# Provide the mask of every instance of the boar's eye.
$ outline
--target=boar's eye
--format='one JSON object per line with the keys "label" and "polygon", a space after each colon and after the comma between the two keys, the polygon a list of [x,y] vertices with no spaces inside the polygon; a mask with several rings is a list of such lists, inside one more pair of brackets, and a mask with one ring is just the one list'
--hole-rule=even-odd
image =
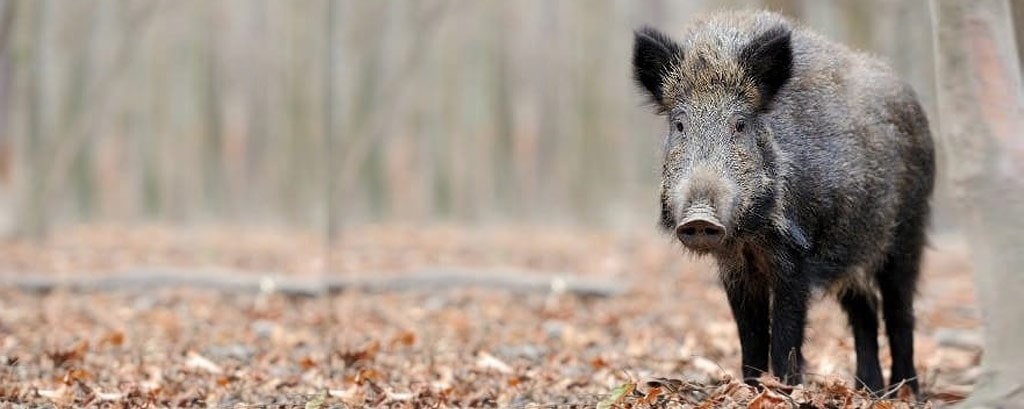
{"label": "boar's eye", "polygon": [[743,118],[739,118],[735,120],[733,125],[735,134],[736,133],[743,133],[746,128],[746,122]]}
{"label": "boar's eye", "polygon": [[674,121],[673,123],[673,127],[677,132],[682,133],[684,129],[684,126],[682,122],[680,121]]}

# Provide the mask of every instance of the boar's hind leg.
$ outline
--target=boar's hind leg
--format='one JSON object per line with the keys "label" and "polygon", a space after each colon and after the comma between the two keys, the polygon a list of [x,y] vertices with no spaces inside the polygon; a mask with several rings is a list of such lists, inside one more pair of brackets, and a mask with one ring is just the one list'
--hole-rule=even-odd
{"label": "boar's hind leg", "polygon": [[839,298],[840,303],[847,314],[854,337],[857,362],[856,376],[859,386],[865,388],[872,393],[882,393],[883,382],[878,353],[878,314],[871,297],[856,290],[848,290],[841,294]]}
{"label": "boar's hind leg", "polygon": [[877,278],[882,298],[882,308],[892,361],[890,387],[894,387],[905,381],[915,393],[919,393],[918,379],[914,365],[914,346],[913,333],[915,322],[913,303],[918,275],[922,249],[925,241],[923,221],[919,220],[902,224],[897,232],[896,240],[884,264],[877,274]]}
{"label": "boar's hind leg", "polygon": [[725,282],[726,293],[736,322],[742,350],[742,372],[745,382],[752,385],[756,384],[761,374],[767,371],[769,352],[769,317],[770,295],[768,286],[763,284],[749,281],[737,280],[737,282]]}

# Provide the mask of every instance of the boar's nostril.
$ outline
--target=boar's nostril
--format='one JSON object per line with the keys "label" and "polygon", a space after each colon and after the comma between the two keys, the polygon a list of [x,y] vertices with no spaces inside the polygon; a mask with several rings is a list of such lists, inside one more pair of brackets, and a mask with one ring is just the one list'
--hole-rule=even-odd
{"label": "boar's nostril", "polygon": [[723,225],[708,219],[699,218],[688,220],[676,227],[676,235],[685,246],[701,250],[708,250],[717,247],[721,242],[724,237],[725,230]]}
{"label": "boar's nostril", "polygon": [[719,227],[712,225],[707,225],[709,226],[705,226],[703,230],[703,234],[707,236],[717,236],[721,235],[723,231]]}

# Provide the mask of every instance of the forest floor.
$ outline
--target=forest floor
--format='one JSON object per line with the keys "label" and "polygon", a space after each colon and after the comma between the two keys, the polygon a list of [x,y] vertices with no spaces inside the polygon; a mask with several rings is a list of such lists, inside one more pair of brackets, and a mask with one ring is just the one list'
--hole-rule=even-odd
{"label": "forest floor", "polygon": [[[709,261],[683,256],[679,246],[657,233],[590,231],[545,227],[368,227],[349,230],[329,252],[316,234],[219,227],[202,228],[87,226],[60,230],[41,242],[14,240],[0,242],[0,407],[43,406],[70,407],[365,407],[833,407],[840,408],[941,407],[969,392],[978,375],[981,325],[965,250],[954,238],[936,237],[928,253],[918,299],[917,362],[926,402],[911,402],[904,392],[877,402],[851,390],[854,355],[845,317],[830,297],[816,296],[807,333],[808,385],[792,389],[774,384],[760,392],[739,382],[739,345],[729,310]],[[883,336],[883,368],[890,366]],[[202,281],[211,276],[231,279]]]}

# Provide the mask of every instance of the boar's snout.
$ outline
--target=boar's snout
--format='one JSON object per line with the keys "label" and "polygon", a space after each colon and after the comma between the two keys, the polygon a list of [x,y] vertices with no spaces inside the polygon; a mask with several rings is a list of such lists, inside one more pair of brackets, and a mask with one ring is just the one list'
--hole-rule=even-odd
{"label": "boar's snout", "polygon": [[736,192],[726,176],[712,166],[705,165],[694,167],[688,177],[681,180],[674,191],[679,193],[669,196],[668,206],[677,217],[673,220],[679,220],[675,227],[675,235],[686,248],[699,252],[709,252],[723,245],[728,232],[726,227],[732,218],[730,212],[733,210]]}
{"label": "boar's snout", "polygon": [[709,251],[718,247],[722,242],[725,236],[725,228],[722,224],[710,217],[695,217],[688,219],[676,227],[675,232],[677,236],[684,246],[699,251]]}

